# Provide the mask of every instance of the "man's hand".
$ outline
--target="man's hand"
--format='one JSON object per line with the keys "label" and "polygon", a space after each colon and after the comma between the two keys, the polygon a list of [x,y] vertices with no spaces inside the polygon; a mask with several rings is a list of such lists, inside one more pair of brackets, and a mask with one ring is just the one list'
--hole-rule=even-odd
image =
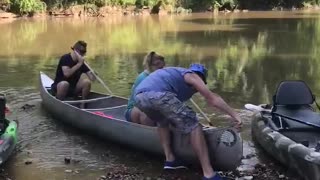
{"label": "man's hand", "polygon": [[236,117],[233,119],[233,123],[232,123],[235,128],[239,131],[241,130],[242,126],[242,119],[241,121],[240,117],[236,116],[238,117]]}
{"label": "man's hand", "polygon": [[79,54],[76,50],[74,50],[75,53],[79,64],[80,62],[81,66],[84,62],[84,57]]}

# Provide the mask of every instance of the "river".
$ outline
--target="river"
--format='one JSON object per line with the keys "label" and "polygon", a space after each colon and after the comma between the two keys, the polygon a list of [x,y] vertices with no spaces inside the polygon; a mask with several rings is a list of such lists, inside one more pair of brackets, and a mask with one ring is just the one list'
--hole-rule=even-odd
{"label": "river", "polygon": [[[102,18],[55,18],[21,19],[6,23],[0,23],[0,91],[6,94],[12,112],[10,117],[19,121],[19,141],[15,152],[2,168],[3,176],[16,180],[38,180],[74,179],[81,180],[96,179],[103,175],[121,169],[129,173],[134,169],[142,175],[138,177],[162,177],[162,157],[153,157],[85,134],[56,121],[42,108],[38,87],[38,71],[43,71],[53,77],[60,56],[69,51],[74,42],[80,39],[88,43],[87,61],[116,95],[128,97],[132,83],[139,72],[143,70],[142,61],[147,52],[155,51],[164,56],[168,66],[180,66],[187,67],[190,63],[197,62],[205,64],[209,70],[208,86],[214,92],[222,96],[243,118],[244,124],[242,135],[244,142],[244,159],[240,168],[248,172],[258,163],[277,163],[252,142],[250,131],[251,112],[245,110],[243,106],[247,103],[259,104],[272,102],[272,97],[279,82],[286,79],[300,79],[306,82],[316,96],[320,94],[319,76],[320,72],[319,50],[320,40],[320,13],[313,11],[268,11],[242,13],[225,13],[213,14],[209,13],[169,16],[113,16]],[[204,100],[197,94],[194,99],[199,105],[218,126],[227,125],[227,117],[214,110],[207,108]],[[179,174],[190,179],[201,177],[197,168]],[[93,89],[104,93],[103,87],[95,82]],[[70,165],[63,162],[66,157],[72,158]],[[270,168],[281,168],[276,165]],[[173,173],[174,178],[180,176]],[[25,162],[32,162],[28,166]]]}

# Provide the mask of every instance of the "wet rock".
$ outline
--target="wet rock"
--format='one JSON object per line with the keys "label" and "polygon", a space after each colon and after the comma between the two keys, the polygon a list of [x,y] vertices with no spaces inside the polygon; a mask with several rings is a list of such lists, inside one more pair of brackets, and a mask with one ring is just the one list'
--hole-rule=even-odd
{"label": "wet rock", "polygon": [[27,154],[32,154],[33,153],[30,149],[29,151],[28,149]]}
{"label": "wet rock", "polygon": [[104,157],[108,157],[111,156],[107,153],[101,155]]}
{"label": "wet rock", "polygon": [[69,157],[65,157],[64,160],[65,164],[70,164],[71,162],[71,158]]}
{"label": "wet rock", "polygon": [[79,171],[77,170],[74,171],[75,174],[79,174]]}
{"label": "wet rock", "polygon": [[279,175],[279,179],[284,179],[285,177],[285,175],[281,175],[283,174]]}
{"label": "wet rock", "polygon": [[67,169],[69,170],[65,170],[66,173],[72,173],[74,171]]}
{"label": "wet rock", "polygon": [[34,105],[27,104],[23,105],[20,109],[25,110],[29,110],[34,108],[36,106]]}
{"label": "wet rock", "polygon": [[26,163],[24,164],[28,165],[32,164],[32,161],[30,160],[28,160],[24,162]]}
{"label": "wet rock", "polygon": [[261,164],[259,163],[255,165],[255,169],[259,169],[264,170],[266,169],[266,165],[265,164]]}
{"label": "wet rock", "polygon": [[104,176],[100,176],[100,180],[106,180],[107,178],[107,177],[103,175]]}
{"label": "wet rock", "polygon": [[245,156],[244,155],[244,159],[249,159],[256,156],[255,154],[249,154]]}
{"label": "wet rock", "polygon": [[246,180],[252,180],[253,178],[253,176],[244,176],[243,179]]}

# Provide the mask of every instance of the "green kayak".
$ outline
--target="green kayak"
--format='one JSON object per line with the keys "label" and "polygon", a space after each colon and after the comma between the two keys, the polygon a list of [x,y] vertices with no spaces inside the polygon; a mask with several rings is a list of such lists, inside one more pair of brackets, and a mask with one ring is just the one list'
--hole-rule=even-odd
{"label": "green kayak", "polygon": [[15,121],[5,120],[5,126],[6,126],[5,130],[2,135],[1,133],[0,140],[0,165],[4,163],[12,153],[17,143],[17,124]]}
{"label": "green kayak", "polygon": [[2,94],[0,94],[0,165],[4,163],[9,157],[12,153],[17,143],[17,122],[13,121],[14,120],[9,120],[5,117],[7,109],[6,108],[6,103],[5,96]]}

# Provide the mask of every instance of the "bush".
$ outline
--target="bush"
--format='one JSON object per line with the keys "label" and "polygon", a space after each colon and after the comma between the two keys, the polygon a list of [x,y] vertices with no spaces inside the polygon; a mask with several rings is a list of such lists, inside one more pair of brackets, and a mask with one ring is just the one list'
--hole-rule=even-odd
{"label": "bush", "polygon": [[10,11],[23,15],[24,14],[32,14],[36,12],[44,11],[46,8],[46,4],[43,2],[39,0],[11,0],[10,3]]}

